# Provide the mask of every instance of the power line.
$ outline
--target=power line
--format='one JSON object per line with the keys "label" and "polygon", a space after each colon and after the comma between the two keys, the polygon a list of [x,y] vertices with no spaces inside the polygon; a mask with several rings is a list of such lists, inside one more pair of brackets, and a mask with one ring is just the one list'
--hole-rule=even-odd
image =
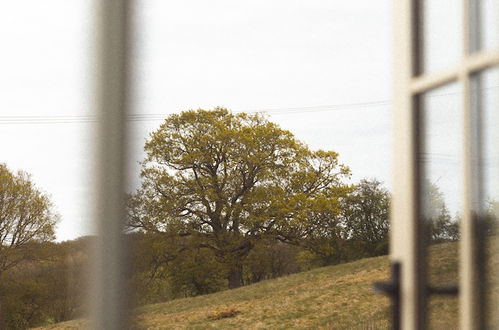
{"label": "power line", "polygon": [[[306,106],[298,107],[272,108],[256,110],[238,110],[232,112],[234,113],[262,113],[274,116],[310,113],[367,109],[372,109],[384,106],[389,106],[392,104],[390,100],[375,100],[373,101],[325,105]],[[94,123],[98,121],[97,116],[93,115],[84,115],[66,116],[62,115],[42,116],[0,116],[0,125],[46,124],[62,124],[85,123]],[[147,113],[145,114],[132,114],[127,116],[126,120],[129,122],[152,121],[162,121],[172,113]],[[460,92],[450,92],[441,94],[429,95],[430,98],[441,97],[460,94]],[[499,85],[486,87],[480,90],[483,91],[499,88]]]}
{"label": "power line", "polygon": [[[275,115],[281,115],[303,113],[335,111],[344,110],[368,108],[390,105],[390,101],[386,100],[376,101],[354,103],[350,103],[330,105],[323,105],[285,108],[274,108],[265,110],[233,111],[233,113],[263,113]],[[88,123],[97,122],[97,116],[93,115],[80,115],[72,116],[55,115],[51,116],[0,116],[0,125],[13,124],[44,124],[77,123]],[[167,117],[170,113],[151,113],[149,114],[132,114],[127,116],[126,121],[160,121]]]}
{"label": "power line", "polygon": [[81,123],[91,123],[97,121],[95,116],[0,116],[0,125],[14,124],[58,124]]}
{"label": "power line", "polygon": [[332,105],[323,105],[300,107],[278,108],[273,108],[265,110],[234,111],[237,112],[258,113],[260,112],[275,115],[297,114],[302,113],[336,111],[343,110],[358,109],[373,108],[381,106],[388,106],[392,103],[388,100],[381,100],[379,101],[362,102],[356,103],[351,103]]}

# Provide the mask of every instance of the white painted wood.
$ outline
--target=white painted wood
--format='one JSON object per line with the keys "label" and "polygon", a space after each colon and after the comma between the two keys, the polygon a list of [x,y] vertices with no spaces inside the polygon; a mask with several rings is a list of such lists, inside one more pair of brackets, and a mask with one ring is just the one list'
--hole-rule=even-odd
{"label": "white painted wood", "polygon": [[459,65],[450,68],[439,72],[425,74],[414,78],[411,84],[411,90],[413,94],[420,94],[456,81],[457,81],[462,73],[469,75],[479,71],[499,65],[499,51],[490,51],[488,52],[479,53],[467,56]]}
{"label": "white painted wood", "polygon": [[391,253],[390,257],[392,262],[401,262],[401,321],[402,329],[414,330],[422,329],[424,316],[422,308],[421,285],[421,262],[420,249],[418,237],[419,233],[416,214],[417,199],[416,170],[416,153],[415,124],[414,117],[415,105],[411,86],[415,62],[413,38],[415,34],[413,22],[415,13],[413,0],[394,0],[394,67],[395,67],[393,104],[394,114],[394,177],[393,200],[391,212]]}
{"label": "white painted wood", "polygon": [[415,10],[422,1],[412,0],[394,0],[394,84],[394,192],[391,219],[391,260],[402,263],[402,329],[424,329],[426,312],[424,274],[426,260],[423,251],[418,223],[418,173],[417,152],[420,141],[418,130],[421,125],[416,114],[422,110],[416,101],[418,96],[449,83],[458,82],[462,89],[462,108],[464,112],[464,141],[463,149],[464,161],[463,180],[465,187],[462,198],[464,203],[460,248],[460,329],[477,329],[483,326],[479,321],[484,312],[478,294],[481,284],[477,264],[477,249],[482,246],[477,239],[476,220],[472,215],[472,203],[476,185],[473,164],[473,133],[472,112],[478,104],[472,104],[471,81],[473,75],[486,69],[499,66],[499,50],[481,51],[479,43],[480,35],[478,9],[479,2],[471,0],[463,0],[463,23],[462,38],[464,54],[459,64],[439,72],[418,75],[414,65],[423,55],[419,45],[424,36],[417,37],[416,32],[423,23],[423,17],[414,17],[422,11]]}

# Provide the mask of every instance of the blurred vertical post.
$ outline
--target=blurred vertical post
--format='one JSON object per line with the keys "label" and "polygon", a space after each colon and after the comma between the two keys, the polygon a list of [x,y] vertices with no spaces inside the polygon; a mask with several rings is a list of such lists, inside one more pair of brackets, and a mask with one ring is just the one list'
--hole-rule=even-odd
{"label": "blurred vertical post", "polygon": [[123,228],[125,216],[125,189],[127,142],[125,120],[128,108],[129,82],[130,70],[129,66],[130,50],[129,38],[130,26],[130,0],[97,0],[97,102],[98,119],[97,140],[96,193],[96,218],[97,240],[91,279],[90,307],[91,317],[90,328],[99,330],[128,329],[128,303],[126,249],[123,238]]}

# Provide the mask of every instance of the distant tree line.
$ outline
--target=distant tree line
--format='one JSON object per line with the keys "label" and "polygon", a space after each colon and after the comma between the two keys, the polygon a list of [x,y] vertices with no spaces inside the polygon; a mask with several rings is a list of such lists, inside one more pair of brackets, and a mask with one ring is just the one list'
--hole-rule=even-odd
{"label": "distant tree line", "polygon": [[35,258],[24,261],[5,273],[0,284],[0,297],[2,304],[3,318],[3,329],[23,329],[60,322],[80,317],[84,314],[85,281],[85,274],[89,265],[88,254],[87,250],[88,246],[86,237],[74,241],[59,243],[46,242],[42,243],[34,243],[31,248]]}
{"label": "distant tree line", "polygon": [[[269,236],[253,241],[251,250],[241,261],[241,283],[245,285],[323,266],[341,263],[361,258],[388,254],[388,218],[389,194],[377,180],[362,180],[359,184],[352,187],[342,211],[333,222],[321,232],[290,241]],[[158,302],[167,299],[210,293],[230,288],[227,265],[220,261],[213,249],[198,247],[196,238],[189,235],[174,235],[158,232],[135,232],[128,235],[134,238],[135,243],[133,251],[133,278],[134,286],[140,294],[137,298],[140,303]],[[369,205],[358,205],[368,199],[373,199]]]}

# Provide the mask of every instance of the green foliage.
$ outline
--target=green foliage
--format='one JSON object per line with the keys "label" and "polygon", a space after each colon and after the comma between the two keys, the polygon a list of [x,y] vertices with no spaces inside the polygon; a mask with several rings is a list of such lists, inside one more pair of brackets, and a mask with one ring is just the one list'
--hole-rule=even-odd
{"label": "green foliage", "polygon": [[216,292],[225,288],[227,284],[224,278],[224,269],[216,260],[212,251],[204,249],[195,249],[182,254],[165,267],[165,271],[170,282],[172,297],[175,298],[181,297],[194,296]]}
{"label": "green foliage", "polygon": [[301,249],[297,247],[274,240],[266,239],[257,242],[245,261],[244,266],[244,280],[245,284],[255,283],[263,280],[276,278],[282,276],[291,274],[301,271],[300,267],[297,262],[296,256]]}
{"label": "green foliage", "polygon": [[54,212],[52,204],[47,196],[36,187],[27,173],[20,171],[16,173],[12,173],[5,164],[0,164],[0,276],[5,271],[13,267],[24,260],[32,258],[31,253],[32,242],[41,242],[53,240],[55,227],[58,217]]}
{"label": "green foliage", "polygon": [[128,234],[131,245],[132,256],[131,261],[133,275],[131,284],[136,294],[135,302],[139,305],[164,301],[178,298],[210,293],[223,289],[226,285],[223,274],[223,269],[216,261],[212,251],[204,249],[193,249],[183,250],[183,246],[189,246],[193,237],[178,237],[174,240],[165,239],[164,234],[152,233],[146,234],[138,233]]}
{"label": "green foliage", "polygon": [[344,193],[338,200],[339,205],[330,205],[326,200],[324,206],[317,208],[311,207],[311,219],[315,219],[317,229],[296,243],[312,253],[299,252],[299,263],[306,268],[336,264],[362,258],[387,254],[388,250],[389,214],[390,194],[378,180],[368,180],[364,179],[357,184],[347,187],[343,187]]}
{"label": "green foliage", "polygon": [[450,240],[457,240],[459,237],[459,232],[458,228],[459,224],[459,215],[453,220],[445,201],[444,195],[436,184],[426,181],[423,190],[423,215],[425,223],[426,234],[429,240],[436,242]]}
{"label": "green foliage", "polygon": [[47,288],[43,285],[38,283],[31,279],[19,278],[9,278],[7,286],[5,282],[2,285],[3,296],[2,303],[2,311],[5,316],[3,322],[5,327],[9,329],[25,329],[31,326],[43,323],[44,317],[42,307],[44,301],[43,297],[47,296]]}
{"label": "green foliage", "polygon": [[83,247],[77,242],[49,243],[37,243],[32,247],[32,251],[38,258],[32,261],[23,261],[4,274],[0,286],[2,302],[3,322],[4,327],[8,329],[24,329],[45,324],[54,323],[72,319],[82,315],[82,309],[84,286],[82,273],[88,266],[88,259],[83,252]]}
{"label": "green foliage", "polygon": [[[5,272],[12,269],[24,261],[38,258],[35,252],[39,242],[46,242],[54,239],[54,231],[58,217],[53,210],[52,204],[47,196],[36,187],[27,173],[20,171],[16,173],[12,173],[5,164],[0,164],[0,279],[5,276]],[[5,326],[5,318],[16,319],[14,326],[24,327],[24,323],[38,318],[36,310],[37,303],[35,298],[38,294],[38,287],[31,282],[24,284],[25,291],[22,296],[28,305],[32,302],[33,306],[27,309],[33,312],[27,317],[20,317],[21,310],[7,312],[9,305],[5,300],[4,286],[0,287],[0,327]]]}
{"label": "green foliage", "polygon": [[499,219],[499,202],[494,200],[488,200],[485,209],[478,213],[480,214],[480,221],[483,227],[483,231],[485,235],[497,235],[499,226],[498,227]]}
{"label": "green foliage", "polygon": [[388,254],[389,213],[390,197],[388,190],[382,186],[380,181],[374,180],[368,180],[364,179],[357,184],[352,192],[345,201],[343,210],[345,218],[346,237],[349,239],[348,246],[350,257],[354,259],[372,256]]}
{"label": "green foliage", "polygon": [[132,229],[138,229],[151,233],[163,233],[167,239],[177,240],[173,237],[190,236],[189,244],[183,247],[182,252],[199,248],[210,249],[218,262],[225,267],[229,288],[242,285],[244,260],[259,239],[270,238],[295,244],[305,237],[310,237],[323,229],[323,222],[340,213],[340,200],[348,191],[342,182],[349,174],[348,168],[338,162],[338,153],[330,151],[312,151],[295,139],[291,133],[268,121],[262,115],[234,114],[223,108],[217,108],[212,111],[201,110],[187,111],[169,116],[156,132],[152,133],[145,146],[147,157],[143,163],[142,176],[142,187],[129,199],[129,224]]}

